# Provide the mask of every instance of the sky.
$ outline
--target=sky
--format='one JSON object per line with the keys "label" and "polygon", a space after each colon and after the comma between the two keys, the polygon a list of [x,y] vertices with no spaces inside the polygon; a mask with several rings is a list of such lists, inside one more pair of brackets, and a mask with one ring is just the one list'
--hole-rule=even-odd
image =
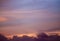
{"label": "sky", "polygon": [[60,11],[59,13],[60,8],[59,10],[60,6],[59,3],[60,1],[58,0],[0,0],[0,4],[1,2],[0,7],[0,33],[5,34],[5,35],[8,34],[20,34],[24,33],[22,34],[29,33],[36,33],[45,32],[52,31],[50,32],[55,31],[60,31],[60,29],[59,22],[60,24],[59,18],[60,20],[59,16],[60,17],[59,15]]}

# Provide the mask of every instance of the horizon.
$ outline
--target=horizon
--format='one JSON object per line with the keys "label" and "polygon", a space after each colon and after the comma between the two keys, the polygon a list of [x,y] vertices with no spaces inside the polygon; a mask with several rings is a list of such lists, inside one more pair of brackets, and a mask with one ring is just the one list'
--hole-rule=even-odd
{"label": "horizon", "polygon": [[[11,39],[15,36],[20,37],[26,36],[36,38],[38,37],[36,36],[43,33],[37,33],[39,34],[35,33],[28,33],[24,34],[16,34],[10,35],[12,34],[5,34],[7,35],[1,34],[4,35],[6,38]],[[60,36],[60,32],[45,32],[45,34],[49,36],[53,35],[57,35]]]}

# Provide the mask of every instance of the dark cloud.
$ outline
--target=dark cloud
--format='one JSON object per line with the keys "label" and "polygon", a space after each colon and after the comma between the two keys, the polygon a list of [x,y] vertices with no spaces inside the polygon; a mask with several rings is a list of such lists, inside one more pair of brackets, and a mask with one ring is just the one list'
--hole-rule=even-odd
{"label": "dark cloud", "polygon": [[59,27],[55,27],[51,29],[47,30],[51,32],[52,31],[60,31],[60,25]]}

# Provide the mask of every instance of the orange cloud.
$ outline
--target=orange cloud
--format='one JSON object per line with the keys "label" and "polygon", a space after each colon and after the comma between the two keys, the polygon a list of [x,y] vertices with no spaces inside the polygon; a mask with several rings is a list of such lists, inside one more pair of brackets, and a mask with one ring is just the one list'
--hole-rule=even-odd
{"label": "orange cloud", "polygon": [[58,31],[46,32],[44,32],[48,35],[56,35],[56,34],[60,36],[60,31],[58,29]]}
{"label": "orange cloud", "polygon": [[0,17],[0,22],[4,22],[8,20],[8,19],[4,17]]}
{"label": "orange cloud", "polygon": [[9,39],[12,39],[14,37],[12,36],[22,37],[26,35],[26,36],[33,37],[37,37],[37,34],[35,33],[28,33],[24,34],[12,34],[14,35],[9,34],[3,35]]}
{"label": "orange cloud", "polygon": [[36,34],[37,33],[29,33],[27,34],[17,34],[17,36],[22,37],[25,35],[31,37],[37,37]]}

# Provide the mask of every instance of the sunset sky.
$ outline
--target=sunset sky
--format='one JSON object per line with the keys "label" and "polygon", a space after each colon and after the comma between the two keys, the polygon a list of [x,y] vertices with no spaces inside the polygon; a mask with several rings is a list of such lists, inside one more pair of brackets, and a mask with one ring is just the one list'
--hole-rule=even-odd
{"label": "sunset sky", "polygon": [[59,5],[59,0],[0,0],[0,33],[5,35],[9,35],[22,34],[35,33],[47,32],[58,31],[56,32],[60,31],[60,26],[59,25],[60,21],[58,20],[60,19],[59,16],[60,18],[59,13],[60,13],[59,10],[60,6]]}

